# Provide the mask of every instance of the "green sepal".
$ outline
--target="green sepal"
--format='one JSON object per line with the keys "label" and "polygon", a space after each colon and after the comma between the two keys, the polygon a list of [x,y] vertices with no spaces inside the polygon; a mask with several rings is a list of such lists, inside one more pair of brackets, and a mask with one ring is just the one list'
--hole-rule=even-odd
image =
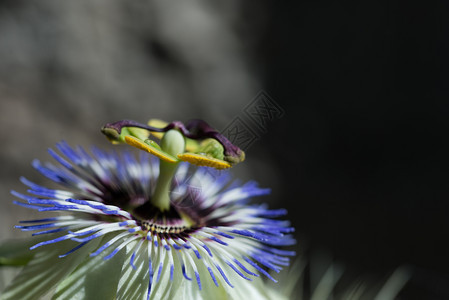
{"label": "green sepal", "polygon": [[36,253],[34,257],[5,289],[0,296],[0,300],[33,299],[39,299],[48,293],[77,268],[77,266],[99,245],[97,239],[95,239],[68,256],[61,258],[58,257],[80,244],[72,241],[64,241],[59,243],[46,245],[42,246],[39,250],[27,250]]}
{"label": "green sepal", "polygon": [[18,267],[27,265],[30,260],[34,257],[35,253],[29,250],[29,248],[39,242],[34,239],[13,239],[11,240],[3,241],[0,245],[0,267],[7,266],[13,266]]}

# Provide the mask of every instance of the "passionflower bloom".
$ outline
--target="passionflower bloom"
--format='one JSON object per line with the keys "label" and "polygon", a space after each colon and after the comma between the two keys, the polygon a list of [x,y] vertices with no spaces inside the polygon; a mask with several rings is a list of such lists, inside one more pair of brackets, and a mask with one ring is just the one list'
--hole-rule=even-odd
{"label": "passionflower bloom", "polygon": [[[276,281],[271,271],[278,272],[289,263],[289,257],[295,253],[283,247],[296,243],[290,234],[293,230],[287,221],[274,219],[287,213],[284,209],[270,210],[264,205],[251,204],[250,198],[267,194],[269,190],[260,188],[253,182],[242,184],[232,181],[229,174],[204,167],[199,168],[191,164],[222,169],[243,161],[243,152],[202,121],[186,127],[181,123],[155,128],[129,121],[122,121],[105,125],[102,130],[113,142],[125,142],[156,156],[140,151],[138,156],[129,152],[102,151],[93,147],[89,153],[80,147],[73,148],[63,141],[55,146],[58,151],[48,150],[57,163],[45,163],[35,160],[32,165],[43,175],[57,184],[60,188],[47,188],[24,178],[20,180],[29,188],[27,193],[12,192],[17,198],[16,204],[46,214],[41,218],[20,222],[19,229],[33,232],[33,240],[27,241],[30,250],[19,249],[9,257],[23,257],[25,267],[3,292],[0,299],[36,299],[50,293],[56,299],[234,299],[246,297],[262,299],[271,297],[260,276]],[[160,143],[149,139],[159,135]]]}

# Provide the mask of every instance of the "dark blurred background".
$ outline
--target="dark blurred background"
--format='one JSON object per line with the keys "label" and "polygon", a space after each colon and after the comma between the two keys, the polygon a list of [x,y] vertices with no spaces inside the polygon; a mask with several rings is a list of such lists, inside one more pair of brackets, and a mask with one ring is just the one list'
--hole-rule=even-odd
{"label": "dark blurred background", "polygon": [[[3,238],[18,235],[11,227],[20,219],[27,219],[31,212],[11,205],[10,189],[24,190],[17,182],[21,174],[39,182],[40,176],[29,165],[33,158],[50,159],[45,150],[63,139],[74,145],[110,147],[98,130],[103,123],[128,118],[143,122],[150,118],[173,120],[204,119],[219,129],[228,129],[239,119],[256,139],[246,146],[247,161],[231,170],[239,178],[257,180],[262,186],[273,188],[273,194],[265,199],[274,208],[286,207],[296,229],[298,254],[311,258],[317,251],[344,265],[349,279],[370,278],[374,283],[383,280],[398,266],[409,266],[413,274],[400,295],[404,299],[449,299],[449,246],[448,162],[449,92],[446,81],[449,74],[449,2],[369,1],[184,1],[178,3],[135,1],[0,1],[0,136],[2,141],[0,179],[1,208],[0,233]],[[266,112],[262,129],[251,117],[251,109],[260,104],[260,91],[265,91],[278,114]]]}

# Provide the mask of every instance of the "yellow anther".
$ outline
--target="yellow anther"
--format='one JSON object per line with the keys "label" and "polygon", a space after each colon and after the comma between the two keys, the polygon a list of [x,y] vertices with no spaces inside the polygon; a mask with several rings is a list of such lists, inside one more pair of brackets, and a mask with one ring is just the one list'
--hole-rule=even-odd
{"label": "yellow anther", "polygon": [[127,144],[148,152],[154,155],[163,160],[171,163],[175,163],[179,161],[178,159],[146,143],[132,136],[125,136],[125,140]]}
{"label": "yellow anther", "polygon": [[198,154],[192,153],[184,153],[182,154],[178,154],[178,156],[177,156],[180,160],[188,162],[199,166],[203,166],[212,167],[218,169],[226,169],[231,167],[231,164],[225,161],[218,159]]}

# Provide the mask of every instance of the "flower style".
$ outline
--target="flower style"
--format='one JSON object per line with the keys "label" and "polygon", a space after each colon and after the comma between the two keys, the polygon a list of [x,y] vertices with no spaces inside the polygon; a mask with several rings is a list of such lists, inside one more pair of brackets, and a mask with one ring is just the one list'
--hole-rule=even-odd
{"label": "flower style", "polygon": [[[287,266],[294,252],[277,248],[294,244],[295,240],[290,234],[293,230],[287,221],[272,219],[287,214],[284,209],[270,210],[263,205],[250,205],[249,198],[266,194],[270,191],[259,188],[253,181],[242,185],[230,180],[229,174],[203,168],[196,169],[185,162],[169,162],[162,156],[169,155],[176,158],[185,153],[186,133],[178,128],[167,129],[161,136],[160,146],[146,142],[161,153],[161,161],[141,150],[138,158],[129,152],[106,152],[92,147],[92,156],[80,147],[73,148],[64,142],[57,144],[58,153],[50,148],[49,152],[58,164],[33,161],[33,165],[41,174],[60,185],[62,189],[47,188],[21,177],[22,183],[29,187],[28,194],[12,192],[21,201],[14,201],[17,205],[43,212],[55,212],[59,215],[27,221],[16,227],[24,231],[35,231],[30,253],[34,256],[1,295],[0,299],[35,299],[54,290],[53,299],[196,299],[201,298],[232,299],[252,296],[258,299],[270,298],[259,275],[275,280],[268,271],[279,272],[283,266]],[[206,159],[222,159],[209,156],[203,152],[197,153]],[[130,142],[130,144],[147,151],[139,144]],[[193,141],[205,138],[196,136]]]}

